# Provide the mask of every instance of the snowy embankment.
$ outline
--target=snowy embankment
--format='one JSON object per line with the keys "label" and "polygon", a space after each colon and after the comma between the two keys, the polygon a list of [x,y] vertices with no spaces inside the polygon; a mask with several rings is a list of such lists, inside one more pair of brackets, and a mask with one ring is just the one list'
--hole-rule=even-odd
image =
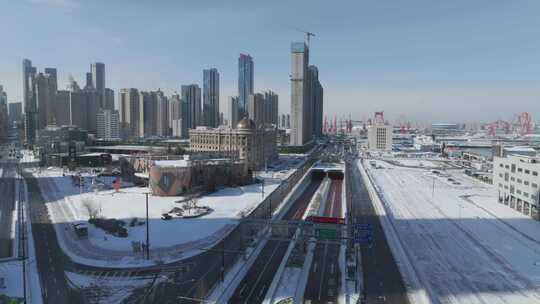
{"label": "snowy embankment", "polygon": [[[383,169],[367,168],[375,183],[383,199],[386,211],[386,217],[391,221],[406,255],[419,278],[422,288],[425,288],[434,303],[540,303],[540,228],[540,223],[498,203],[495,188],[475,181],[458,172],[450,176],[436,175],[427,170],[397,167],[384,162],[376,161],[382,165]],[[458,184],[448,180],[450,178],[457,180]]]}
{"label": "snowy embankment", "polygon": [[[141,221],[145,221],[145,193],[150,189],[134,187],[124,188],[118,193],[113,190],[91,191],[92,186],[90,182],[86,182],[82,190],[72,183],[71,177],[62,176],[62,170],[50,169],[40,173],[37,177],[42,192],[47,202],[47,206],[55,227],[61,247],[74,261],[88,265],[112,267],[142,266],[160,262],[170,262],[184,258],[200,252],[215,243],[232,230],[241,216],[250,212],[262,201],[261,184],[256,184],[233,188],[223,188],[212,194],[201,197],[198,201],[198,206],[206,206],[212,209],[211,213],[200,218],[162,220],[161,215],[182,204],[177,203],[183,197],[160,197],[149,195],[149,216],[150,244],[152,261],[143,260],[142,253],[132,251],[132,241],[145,242],[146,236],[146,225],[126,226],[129,237],[123,238],[107,234],[102,230],[89,224],[89,239],[78,239],[71,225],[76,222],[89,220],[88,204],[98,211],[100,216],[124,220],[128,224],[134,217]],[[279,186],[279,179],[265,183],[264,198]],[[92,180],[92,176],[87,176],[86,180]]]}
{"label": "snowy embankment", "polygon": [[[12,227],[13,247],[13,260],[0,263],[0,278],[4,278],[5,288],[0,289],[0,294],[6,295],[12,297],[23,298],[23,284],[22,262],[14,258],[18,257],[19,237],[19,224],[17,216],[17,208],[14,212]],[[41,288],[35,255],[35,251],[31,223],[29,219],[28,209],[26,203],[23,212],[25,218],[26,234],[25,244],[26,248],[26,275],[27,297],[28,303],[38,304],[42,303],[42,297]],[[26,183],[22,182],[18,174],[16,174],[15,193],[19,193],[21,186],[24,197],[24,202],[28,202],[28,193],[26,187]],[[18,196],[15,196],[17,200],[15,206],[19,208]]]}
{"label": "snowy embankment", "polygon": [[[238,260],[235,264],[226,274],[224,282],[216,284],[209,293],[206,300],[210,302],[223,303],[227,302],[255,261],[259,253],[267,243],[268,239],[265,231],[262,231],[254,248],[247,250],[245,259]],[[278,220],[282,218],[291,206],[291,205],[306,189],[310,182],[310,171],[308,170],[293,188],[273,214],[273,219]]]}

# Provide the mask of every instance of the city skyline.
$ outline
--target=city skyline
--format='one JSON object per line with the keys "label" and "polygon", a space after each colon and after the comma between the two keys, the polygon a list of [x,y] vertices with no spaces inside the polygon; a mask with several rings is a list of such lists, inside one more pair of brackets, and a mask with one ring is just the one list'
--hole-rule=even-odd
{"label": "city skyline", "polygon": [[[325,106],[325,114],[345,116],[352,112],[356,119],[368,118],[374,110],[384,110],[391,120],[403,115],[411,120],[490,121],[500,118],[508,119],[514,112],[527,111],[534,117],[540,116],[536,75],[540,62],[537,55],[540,43],[528,38],[536,36],[539,23],[533,13],[540,4],[530,2],[525,5],[494,3],[486,1],[437,4],[414,1],[405,7],[388,4],[375,4],[346,2],[338,7],[323,3],[307,6],[302,1],[288,5],[281,3],[259,5],[249,18],[253,22],[239,34],[237,22],[226,23],[251,10],[255,4],[215,4],[209,11],[194,3],[166,3],[154,9],[159,22],[147,29],[132,23],[121,26],[109,17],[120,9],[122,3],[111,3],[110,10],[94,19],[98,5],[76,1],[35,0],[4,4],[7,10],[14,11],[2,21],[13,24],[23,16],[31,16],[31,23],[41,25],[22,28],[5,27],[3,34],[6,40],[11,42],[10,49],[0,61],[0,70],[5,71],[1,80],[10,102],[23,101],[19,60],[30,58],[37,67],[55,67],[58,71],[58,87],[64,88],[70,75],[75,75],[78,82],[82,84],[90,62],[104,62],[107,66],[107,82],[112,89],[135,87],[145,91],[161,89],[168,95],[179,92],[181,84],[196,83],[202,86],[201,70],[209,66],[215,66],[221,73],[220,108],[225,108],[228,96],[237,96],[237,58],[239,53],[250,53],[257,63],[255,91],[273,89],[280,97],[280,110],[290,109],[288,50],[290,42],[302,40],[304,35],[295,28],[313,31],[318,35],[312,39],[312,47],[317,50],[313,56],[321,72],[321,82],[325,84],[325,95],[333,107]],[[179,34],[186,35],[194,43],[176,48],[177,42],[171,41],[167,48],[162,47],[166,37]],[[197,27],[197,31],[178,30],[185,23],[195,19],[215,20]],[[151,41],[154,46],[139,50],[131,46],[134,34]],[[121,19],[142,15],[148,4],[138,4],[130,7]],[[276,22],[271,22],[266,16],[278,11],[283,13]],[[53,26],[43,22],[45,17],[59,20]],[[295,11],[301,7],[307,12],[296,19]],[[41,47],[27,49],[32,40]],[[46,33],[58,33],[57,38],[51,40]],[[170,25],[172,21],[181,23],[172,31]],[[470,109],[462,114],[460,107]],[[74,22],[72,15],[81,19]],[[174,12],[179,18],[170,18]]]}

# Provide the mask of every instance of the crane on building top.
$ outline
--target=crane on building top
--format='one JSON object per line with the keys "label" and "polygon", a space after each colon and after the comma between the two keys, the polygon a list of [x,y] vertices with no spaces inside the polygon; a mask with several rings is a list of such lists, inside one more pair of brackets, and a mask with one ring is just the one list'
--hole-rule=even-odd
{"label": "crane on building top", "polygon": [[306,39],[308,48],[310,47],[310,38],[313,36],[317,36],[314,33],[306,31],[300,29],[296,29],[296,30],[305,34],[306,35]]}

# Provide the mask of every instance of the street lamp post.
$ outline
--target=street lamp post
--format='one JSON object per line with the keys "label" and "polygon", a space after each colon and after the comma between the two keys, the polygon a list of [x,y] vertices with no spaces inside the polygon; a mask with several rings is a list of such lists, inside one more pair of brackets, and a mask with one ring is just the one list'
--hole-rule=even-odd
{"label": "street lamp post", "polygon": [[149,260],[150,251],[149,250],[150,245],[149,240],[149,220],[148,201],[148,192],[145,193],[146,197],[146,252],[147,260]]}

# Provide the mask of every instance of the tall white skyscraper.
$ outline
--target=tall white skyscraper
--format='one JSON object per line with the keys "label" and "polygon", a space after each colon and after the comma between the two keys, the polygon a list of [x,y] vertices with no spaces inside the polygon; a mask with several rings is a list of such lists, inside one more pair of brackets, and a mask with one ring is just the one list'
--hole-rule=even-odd
{"label": "tall white skyscraper", "polygon": [[309,52],[308,46],[302,42],[293,42],[291,45],[291,114],[292,118],[291,125],[291,132],[290,141],[291,145],[302,146],[311,141],[312,137],[312,124],[311,120],[312,116],[311,99],[309,95],[310,92],[308,84],[309,80],[308,78]]}

